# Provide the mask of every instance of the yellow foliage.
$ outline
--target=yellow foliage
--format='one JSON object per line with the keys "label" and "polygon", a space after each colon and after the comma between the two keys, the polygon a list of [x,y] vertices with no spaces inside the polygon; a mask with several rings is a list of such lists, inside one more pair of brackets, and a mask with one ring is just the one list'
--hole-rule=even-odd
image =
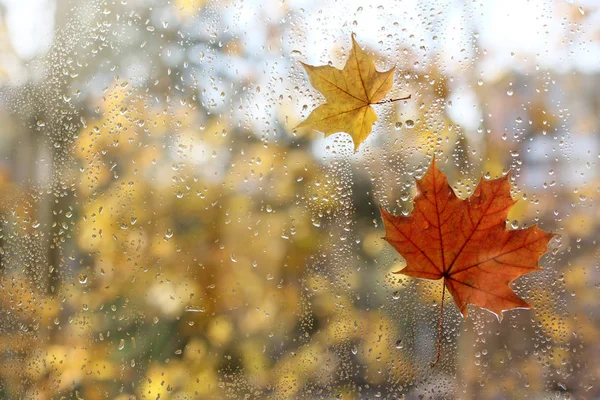
{"label": "yellow foliage", "polygon": [[232,337],[233,331],[233,327],[230,319],[224,316],[212,319],[209,323],[207,335],[212,344],[216,346],[220,346],[224,345],[230,341]]}
{"label": "yellow foliage", "polygon": [[179,16],[184,19],[189,18],[197,14],[202,7],[205,3],[205,0],[176,0],[174,6],[176,9]]}

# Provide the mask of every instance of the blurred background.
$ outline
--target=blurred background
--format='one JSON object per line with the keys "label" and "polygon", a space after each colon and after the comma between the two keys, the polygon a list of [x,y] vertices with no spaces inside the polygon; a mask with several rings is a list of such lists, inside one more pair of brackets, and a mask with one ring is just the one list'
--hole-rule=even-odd
{"label": "blurred background", "polygon": [[[600,7],[596,1],[517,1],[470,3],[449,0],[377,2],[302,0],[277,1],[131,0],[0,0],[0,399],[244,399],[600,398],[599,232]],[[433,369],[428,364],[435,356],[441,283],[392,275],[405,261],[384,240],[378,205],[397,213],[411,212],[415,178],[424,174],[433,153],[460,197],[469,196],[481,176],[495,178],[510,170],[516,203],[506,223],[514,229],[533,224],[558,234],[539,263],[545,270],[518,279],[512,287],[534,308],[509,311],[501,322],[488,312],[473,306],[464,320],[450,299],[446,304],[441,362]],[[348,134],[324,135],[293,128],[324,100],[309,84],[300,62],[343,67],[353,32],[381,70],[396,66],[395,84],[388,97],[413,96],[410,101],[375,106],[380,121],[355,155]]]}

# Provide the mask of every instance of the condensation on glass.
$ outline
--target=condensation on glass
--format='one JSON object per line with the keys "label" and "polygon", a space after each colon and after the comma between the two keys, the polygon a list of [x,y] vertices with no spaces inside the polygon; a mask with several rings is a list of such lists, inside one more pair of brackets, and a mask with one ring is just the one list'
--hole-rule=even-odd
{"label": "condensation on glass", "polygon": [[[132,0],[107,1],[28,0],[2,2],[0,27],[0,399],[202,399],[595,398],[600,396],[598,291],[600,283],[598,239],[599,137],[600,10],[596,1],[425,2]],[[558,234],[539,263],[544,269],[516,280],[512,286],[533,308],[506,312],[502,321],[475,306],[464,320],[451,299],[446,299],[440,362],[434,367],[442,284],[393,274],[406,263],[385,240],[378,206],[408,216],[416,190],[414,180],[424,174],[433,154],[459,197],[471,196],[480,178],[496,178],[510,171],[515,205],[506,223],[509,230],[534,225]],[[342,67],[349,53],[353,32],[381,71],[396,67],[390,98],[412,95],[409,101],[377,105],[374,130],[356,153],[347,133],[329,135],[294,128],[325,100],[310,84],[301,63]]]}

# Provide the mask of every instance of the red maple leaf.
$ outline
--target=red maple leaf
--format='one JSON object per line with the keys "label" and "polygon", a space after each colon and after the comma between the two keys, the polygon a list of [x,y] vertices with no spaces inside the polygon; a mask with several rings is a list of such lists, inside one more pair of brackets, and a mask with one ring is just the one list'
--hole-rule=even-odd
{"label": "red maple leaf", "polygon": [[[381,208],[381,212],[386,234],[385,238],[405,259],[408,265],[396,273],[418,278],[437,280],[443,278],[443,295],[447,287],[463,316],[467,317],[467,304],[472,304],[485,308],[500,317],[504,311],[516,308],[530,308],[529,304],[515,294],[509,284],[518,277],[541,269],[538,265],[539,258],[547,251],[547,246],[554,234],[543,231],[535,225],[524,229],[510,230],[506,228],[506,220],[509,210],[517,202],[511,198],[508,176],[493,180],[481,180],[474,193],[466,201],[457,197],[448,183],[446,175],[438,169],[434,158],[424,177],[416,182],[419,192],[414,201],[414,209],[409,216],[393,215]],[[443,297],[440,318],[440,326],[443,310]]]}

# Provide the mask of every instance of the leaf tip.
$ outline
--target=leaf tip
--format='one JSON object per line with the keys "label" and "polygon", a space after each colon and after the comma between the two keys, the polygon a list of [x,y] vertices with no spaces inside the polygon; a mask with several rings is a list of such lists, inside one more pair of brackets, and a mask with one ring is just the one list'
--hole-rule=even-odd
{"label": "leaf tip", "polygon": [[303,67],[307,73],[308,75],[313,67],[313,66],[302,61],[298,61]]}
{"label": "leaf tip", "polygon": [[495,313],[493,313],[496,317],[499,323],[501,323],[504,317],[503,313],[501,310],[499,314]]}
{"label": "leaf tip", "polygon": [[390,213],[386,210],[380,205],[378,205],[379,210],[381,215],[382,215],[382,221],[383,219],[384,214],[386,215]]}
{"label": "leaf tip", "polygon": [[432,156],[431,162],[430,164],[430,168],[437,168],[436,161],[435,152]]}

